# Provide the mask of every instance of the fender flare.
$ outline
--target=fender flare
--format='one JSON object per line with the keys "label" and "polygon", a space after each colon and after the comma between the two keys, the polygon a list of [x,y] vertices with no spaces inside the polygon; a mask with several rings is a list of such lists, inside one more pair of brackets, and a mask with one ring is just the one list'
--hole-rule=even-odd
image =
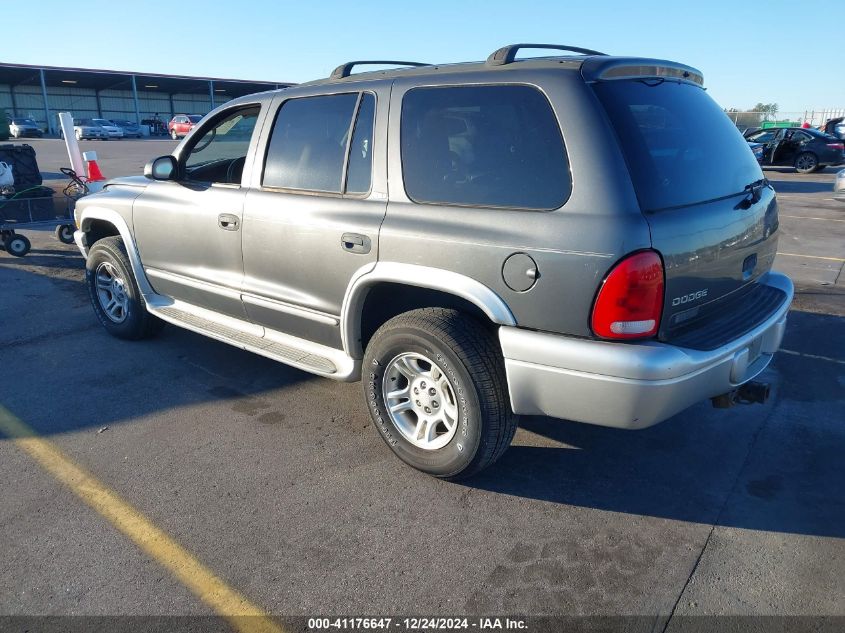
{"label": "fender flare", "polygon": [[378,262],[364,266],[356,271],[348,287],[344,298],[341,315],[341,338],[344,350],[353,358],[363,358],[363,352],[360,337],[362,308],[370,287],[381,282],[387,282],[438,290],[464,299],[478,307],[492,322],[501,325],[516,326],[516,320],[506,303],[497,293],[477,280],[452,271],[419,265],[388,262]]}
{"label": "fender flare", "polygon": [[142,294],[148,296],[155,293],[148,280],[139,256],[133,235],[124,217],[115,211],[106,207],[88,206],[81,214],[79,221],[79,227],[82,232],[87,232],[93,220],[105,221],[113,225],[118,231],[124,243],[136,281]]}

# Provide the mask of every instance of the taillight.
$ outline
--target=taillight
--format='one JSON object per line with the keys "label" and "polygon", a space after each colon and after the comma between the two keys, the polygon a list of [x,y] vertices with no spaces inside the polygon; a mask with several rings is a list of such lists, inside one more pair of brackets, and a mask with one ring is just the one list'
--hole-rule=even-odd
{"label": "taillight", "polygon": [[592,330],[597,336],[612,339],[626,339],[650,337],[657,333],[662,312],[664,292],[664,275],[662,259],[655,251],[640,251],[629,256],[618,263],[607,275],[599,291],[593,308],[592,321]]}
{"label": "taillight", "polygon": [[827,147],[832,148],[832,149],[841,151],[845,150],[845,144],[841,143],[829,143],[828,142]]}

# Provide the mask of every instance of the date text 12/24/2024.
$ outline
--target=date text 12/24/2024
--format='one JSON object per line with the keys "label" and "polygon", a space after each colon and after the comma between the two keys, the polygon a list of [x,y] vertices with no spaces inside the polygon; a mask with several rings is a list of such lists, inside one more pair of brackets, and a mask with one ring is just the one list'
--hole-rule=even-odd
{"label": "date text 12/24/2024", "polygon": [[308,631],[339,630],[389,630],[412,631],[447,630],[524,630],[528,628],[525,620],[517,618],[483,617],[470,618],[460,617],[411,617],[403,618],[381,617],[320,617],[308,619]]}

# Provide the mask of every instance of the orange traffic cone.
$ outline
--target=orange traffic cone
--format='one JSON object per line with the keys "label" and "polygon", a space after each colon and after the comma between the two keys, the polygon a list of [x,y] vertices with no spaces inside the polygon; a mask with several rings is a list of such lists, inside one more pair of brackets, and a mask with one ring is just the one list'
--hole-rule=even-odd
{"label": "orange traffic cone", "polygon": [[97,182],[106,180],[99,167],[97,161],[97,155],[95,151],[83,152],[83,158],[86,164],[87,178],[89,182]]}

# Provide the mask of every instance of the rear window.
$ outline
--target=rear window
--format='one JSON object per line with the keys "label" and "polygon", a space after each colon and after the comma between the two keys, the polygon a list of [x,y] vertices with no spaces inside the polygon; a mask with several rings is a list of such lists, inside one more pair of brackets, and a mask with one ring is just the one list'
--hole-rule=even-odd
{"label": "rear window", "polygon": [[556,118],[546,97],[534,87],[516,85],[491,86],[429,87],[412,89],[403,98],[401,120],[401,153],[405,188],[409,197],[416,202],[454,205],[549,210],[561,207],[569,196],[571,185],[567,156]]}
{"label": "rear window", "polygon": [[763,177],[759,166],[745,139],[718,105],[699,87],[681,82],[658,80],[616,80],[596,83],[594,88],[617,133],[642,209],[649,211],[698,203],[742,192],[747,185]]}

